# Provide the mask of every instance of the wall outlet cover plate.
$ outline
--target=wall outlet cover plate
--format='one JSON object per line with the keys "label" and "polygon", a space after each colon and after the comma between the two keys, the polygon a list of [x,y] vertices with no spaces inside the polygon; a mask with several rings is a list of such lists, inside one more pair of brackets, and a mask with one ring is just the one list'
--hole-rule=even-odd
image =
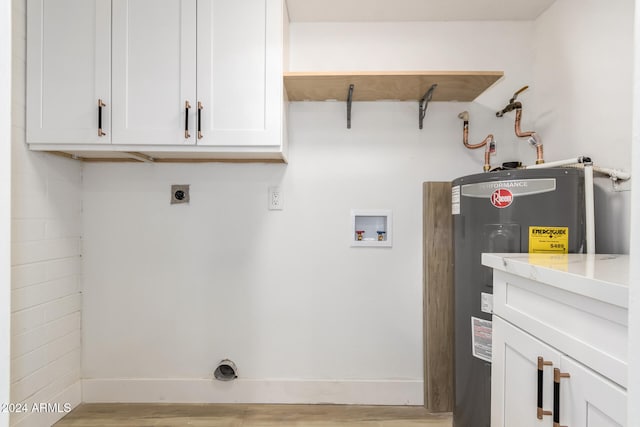
{"label": "wall outlet cover plate", "polygon": [[268,189],[268,210],[283,210],[283,196],[281,188],[278,186],[270,186]]}

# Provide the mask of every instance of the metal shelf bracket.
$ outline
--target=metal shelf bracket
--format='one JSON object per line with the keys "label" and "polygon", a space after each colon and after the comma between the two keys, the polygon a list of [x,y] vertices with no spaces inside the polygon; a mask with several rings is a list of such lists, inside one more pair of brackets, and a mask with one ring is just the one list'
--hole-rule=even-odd
{"label": "metal shelf bracket", "polygon": [[419,129],[423,129],[423,124],[428,104],[431,100],[435,89],[437,86],[437,84],[433,84],[427,91],[419,102]]}
{"label": "metal shelf bracket", "polygon": [[351,129],[351,115],[352,101],[354,88],[354,84],[350,84],[349,87],[348,95],[347,100],[347,129]]}

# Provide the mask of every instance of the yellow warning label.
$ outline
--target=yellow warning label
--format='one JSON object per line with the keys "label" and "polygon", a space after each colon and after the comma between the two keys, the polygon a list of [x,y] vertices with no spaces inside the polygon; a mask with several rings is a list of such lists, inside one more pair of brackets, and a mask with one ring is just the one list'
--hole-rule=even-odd
{"label": "yellow warning label", "polygon": [[568,253],[569,240],[569,227],[534,226],[529,226],[529,253]]}

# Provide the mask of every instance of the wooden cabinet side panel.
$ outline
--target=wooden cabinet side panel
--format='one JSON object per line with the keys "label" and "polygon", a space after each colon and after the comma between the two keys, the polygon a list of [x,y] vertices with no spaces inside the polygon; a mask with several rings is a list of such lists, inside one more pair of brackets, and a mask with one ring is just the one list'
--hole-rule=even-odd
{"label": "wooden cabinet side panel", "polygon": [[424,403],[426,408],[434,412],[449,412],[453,410],[454,401],[453,388],[453,256],[453,224],[451,212],[451,182],[425,182],[423,186],[423,295],[424,367]]}

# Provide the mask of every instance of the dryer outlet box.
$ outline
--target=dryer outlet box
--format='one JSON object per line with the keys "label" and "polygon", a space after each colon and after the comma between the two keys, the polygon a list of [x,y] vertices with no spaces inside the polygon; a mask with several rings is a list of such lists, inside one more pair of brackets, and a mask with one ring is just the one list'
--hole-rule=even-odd
{"label": "dryer outlet box", "polygon": [[189,185],[171,185],[171,204],[189,203],[190,200]]}

